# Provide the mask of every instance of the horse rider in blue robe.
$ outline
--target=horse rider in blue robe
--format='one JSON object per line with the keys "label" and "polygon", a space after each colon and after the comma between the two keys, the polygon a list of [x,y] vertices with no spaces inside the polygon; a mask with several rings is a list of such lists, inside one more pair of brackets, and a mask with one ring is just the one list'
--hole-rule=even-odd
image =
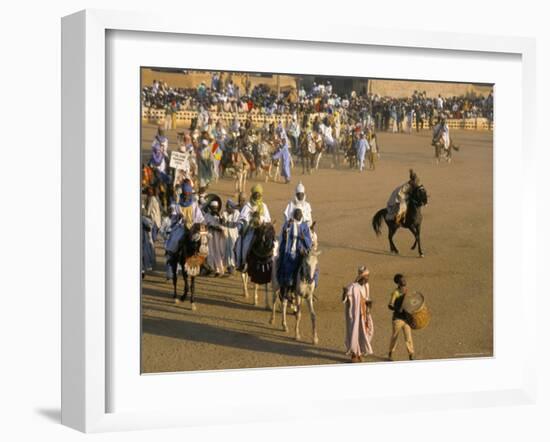
{"label": "horse rider in blue robe", "polygon": [[192,227],[196,224],[203,224],[205,221],[204,215],[197,201],[193,195],[193,187],[187,179],[183,184],[179,202],[174,208],[174,211],[171,217],[171,225],[169,234],[165,244],[166,256],[166,279],[172,279],[172,272],[171,261],[177,258],[175,253],[178,248],[178,244],[190,233]]}
{"label": "horse rider in blue robe", "polygon": [[279,150],[272,156],[273,160],[281,160],[281,175],[285,178],[285,182],[287,185],[290,181],[291,175],[291,161],[292,163],[291,155],[288,144],[288,140],[285,134],[281,134],[280,141]]}
{"label": "horse rider in blue robe", "polygon": [[301,209],[295,209],[292,218],[286,222],[282,229],[281,240],[279,248],[279,264],[277,270],[277,281],[281,287],[289,287],[294,291],[296,284],[297,274],[304,256],[308,254],[312,248],[312,241],[309,227],[303,219],[303,215]]}
{"label": "horse rider in blue robe", "polygon": [[157,170],[160,178],[165,184],[169,185],[171,181],[170,175],[168,173],[168,139],[164,134],[164,130],[159,127],[156,135],[152,143],[152,154],[148,164],[151,167]]}

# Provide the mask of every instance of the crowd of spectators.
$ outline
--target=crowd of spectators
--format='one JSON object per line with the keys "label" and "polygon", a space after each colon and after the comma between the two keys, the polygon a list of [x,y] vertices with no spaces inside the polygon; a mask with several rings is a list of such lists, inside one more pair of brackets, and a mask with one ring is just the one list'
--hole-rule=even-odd
{"label": "crowd of spectators", "polygon": [[387,130],[391,121],[395,121],[399,124],[416,119],[417,125],[424,120],[431,122],[439,116],[456,119],[484,117],[493,120],[493,97],[491,92],[486,96],[477,95],[446,97],[429,97],[425,91],[416,90],[410,97],[403,98],[385,97],[374,94],[352,92],[340,95],[335,93],[330,82],[314,83],[308,92],[303,86],[278,92],[264,84],[259,84],[252,87],[247,79],[242,87],[234,83],[232,79],[224,79],[217,73],[213,73],[209,85],[202,81],[197,88],[170,88],[165,82],[154,80],[152,86],[145,86],[142,91],[142,105],[147,108],[164,109],[170,114],[181,110],[240,113],[256,113],[268,115],[281,115],[295,112],[301,115],[321,112],[330,114],[336,112],[347,114],[355,120],[371,119],[378,130]]}

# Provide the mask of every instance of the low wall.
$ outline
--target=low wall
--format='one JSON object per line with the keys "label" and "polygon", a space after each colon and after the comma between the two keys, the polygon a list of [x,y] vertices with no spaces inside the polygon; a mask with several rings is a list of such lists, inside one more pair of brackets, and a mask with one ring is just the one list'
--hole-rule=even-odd
{"label": "low wall", "polygon": [[408,98],[412,96],[415,91],[425,91],[428,97],[434,98],[440,95],[445,98],[456,96],[481,95],[486,97],[493,89],[492,85],[464,83],[440,82],[417,81],[370,79],[369,82],[369,92],[382,96],[386,96],[400,98]]}
{"label": "low wall", "polygon": [[[228,112],[222,112],[218,113],[210,113],[211,118],[214,120],[220,119],[229,124],[236,116],[242,123],[250,117],[254,125],[261,125],[265,123],[277,122],[281,121],[284,125],[289,122],[291,118],[291,114],[275,115],[268,115],[257,113],[241,113],[237,114]],[[485,118],[471,118],[467,119],[446,119],[450,129],[481,130],[493,130],[493,122]],[[142,121],[153,124],[163,125],[166,113],[164,109],[156,109],[142,108]],[[198,113],[197,111],[179,111],[176,115],[176,123],[184,127],[190,125],[192,119],[196,117]],[[424,119],[424,128],[429,128],[428,120]],[[416,130],[416,120],[414,118],[412,127]],[[321,118],[324,115],[320,114]]]}

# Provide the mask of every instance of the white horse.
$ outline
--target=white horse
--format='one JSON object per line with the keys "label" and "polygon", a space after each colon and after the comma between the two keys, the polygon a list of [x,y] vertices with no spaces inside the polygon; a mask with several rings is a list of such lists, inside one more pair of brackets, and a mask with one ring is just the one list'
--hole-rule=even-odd
{"label": "white horse", "polygon": [[[300,340],[301,336],[299,328],[301,317],[301,308],[303,299],[307,301],[311,317],[313,334],[312,342],[315,346],[319,342],[317,327],[316,314],[314,308],[315,274],[318,268],[318,258],[321,252],[317,250],[318,242],[317,234],[313,231],[315,223],[313,224],[311,233],[312,237],[312,248],[308,255],[304,257],[297,273],[296,281],[295,298],[291,305],[296,314],[295,335],[295,340]],[[276,266],[274,265],[274,274],[272,286],[273,289],[272,312],[270,324],[275,324],[275,320],[277,299],[280,299],[280,288],[275,278],[276,272]],[[286,312],[288,305],[288,299],[286,296],[282,301],[282,327],[285,332],[288,331],[286,316]]]}
{"label": "white horse", "polygon": [[316,150],[314,158],[314,170],[318,170],[323,151],[325,147],[324,143],[323,138],[320,134],[314,133],[313,139],[315,144],[315,150]]}
{"label": "white horse", "polygon": [[459,147],[454,144],[449,132],[448,127],[441,128],[441,123],[438,123],[433,129],[433,133],[432,146],[434,146],[434,155],[436,164],[438,164],[442,159],[448,161],[446,162],[451,163],[452,159],[452,151],[454,150],[458,151]]}
{"label": "white horse", "polygon": [[258,145],[258,154],[260,158],[260,164],[258,173],[261,174],[265,173],[265,181],[266,183],[272,178],[276,182],[279,174],[279,168],[278,163],[274,164],[272,157],[274,151],[273,144],[267,141],[261,141]]}
{"label": "white horse", "polygon": [[243,153],[239,151],[233,154],[233,162],[235,173],[235,191],[237,195],[240,193],[245,191],[246,187],[246,182],[251,168]]}
{"label": "white horse", "polygon": [[[316,314],[314,308],[315,274],[318,267],[318,257],[321,252],[313,250],[305,256],[299,268],[296,281],[295,298],[293,304],[296,310],[295,337],[296,340],[301,340],[301,336],[299,326],[300,326],[302,302],[303,300],[307,301],[311,317],[313,334],[312,342],[315,346],[319,341],[317,327]],[[288,305],[288,299],[285,297],[282,301],[282,327],[284,331],[288,331],[286,317],[286,313]],[[273,298],[272,313],[270,321],[271,324],[275,324],[276,301],[278,297],[278,291],[273,290]]]}

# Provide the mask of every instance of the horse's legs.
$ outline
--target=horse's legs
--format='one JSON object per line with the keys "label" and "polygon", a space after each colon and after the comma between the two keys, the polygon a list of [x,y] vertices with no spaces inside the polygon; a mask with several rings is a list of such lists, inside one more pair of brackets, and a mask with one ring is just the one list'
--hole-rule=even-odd
{"label": "horse's legs", "polygon": [[310,312],[311,319],[312,325],[313,337],[312,342],[314,345],[318,344],[319,338],[318,340],[317,327],[316,314],[314,309],[313,300],[313,293],[310,293],[308,299],[308,304]]}
{"label": "horse's legs", "polygon": [[191,276],[191,296],[190,300],[191,304],[191,308],[194,312],[196,310],[196,306],[194,301],[195,287],[195,276]]}
{"label": "horse's legs", "polygon": [[243,287],[244,295],[245,299],[247,299],[249,295],[248,292],[248,274],[244,272],[242,273],[241,274],[241,278],[243,283]]}
{"label": "horse's legs", "polygon": [[271,316],[270,321],[269,321],[271,325],[275,324],[276,305],[277,299],[277,291],[275,290],[273,290],[272,295],[272,312]]}
{"label": "horse's legs", "polygon": [[255,307],[258,303],[258,289],[259,285],[255,283],[254,286],[254,305]]}
{"label": "horse's legs", "polygon": [[315,170],[318,170],[320,161],[322,154],[322,152],[318,152],[320,153],[317,153],[316,157],[315,166]]}
{"label": "horse's legs", "polygon": [[421,227],[420,225],[416,225],[416,241],[418,245],[418,249],[419,255],[420,257],[424,257],[423,251],[422,251],[420,235],[421,233]]}
{"label": "horse's legs", "polygon": [[390,226],[388,223],[388,237],[390,245],[390,250],[392,253],[399,254],[399,252],[395,245],[393,241],[393,237],[396,231],[397,231],[397,227],[392,223]]}
{"label": "horse's legs", "polygon": [[181,301],[185,301],[186,297],[187,298],[189,291],[189,286],[188,275],[185,270],[184,268],[183,270],[184,289],[184,291],[181,300]]}
{"label": "horse's legs", "polygon": [[301,318],[301,305],[302,299],[301,295],[297,294],[296,295],[295,301],[297,307],[296,314],[295,335],[295,339],[300,341],[301,337],[299,329],[299,326]]}
{"label": "horse's legs", "polygon": [[282,291],[282,295],[284,295],[282,301],[282,327],[285,332],[289,331],[288,330],[286,318],[286,312],[287,308],[288,300],[286,297],[286,289],[281,289]]}
{"label": "horse's legs", "polygon": [[265,308],[268,312],[270,310],[269,301],[269,284],[265,284]]}
{"label": "horse's legs", "polygon": [[178,260],[173,257],[171,257],[169,263],[170,266],[172,271],[173,294],[173,299],[177,300],[177,274]]}
{"label": "horse's legs", "polygon": [[411,250],[414,250],[417,246],[418,242],[416,233],[413,228],[414,227],[410,227],[409,229],[414,236],[415,236],[415,240],[412,246],[411,245]]}

